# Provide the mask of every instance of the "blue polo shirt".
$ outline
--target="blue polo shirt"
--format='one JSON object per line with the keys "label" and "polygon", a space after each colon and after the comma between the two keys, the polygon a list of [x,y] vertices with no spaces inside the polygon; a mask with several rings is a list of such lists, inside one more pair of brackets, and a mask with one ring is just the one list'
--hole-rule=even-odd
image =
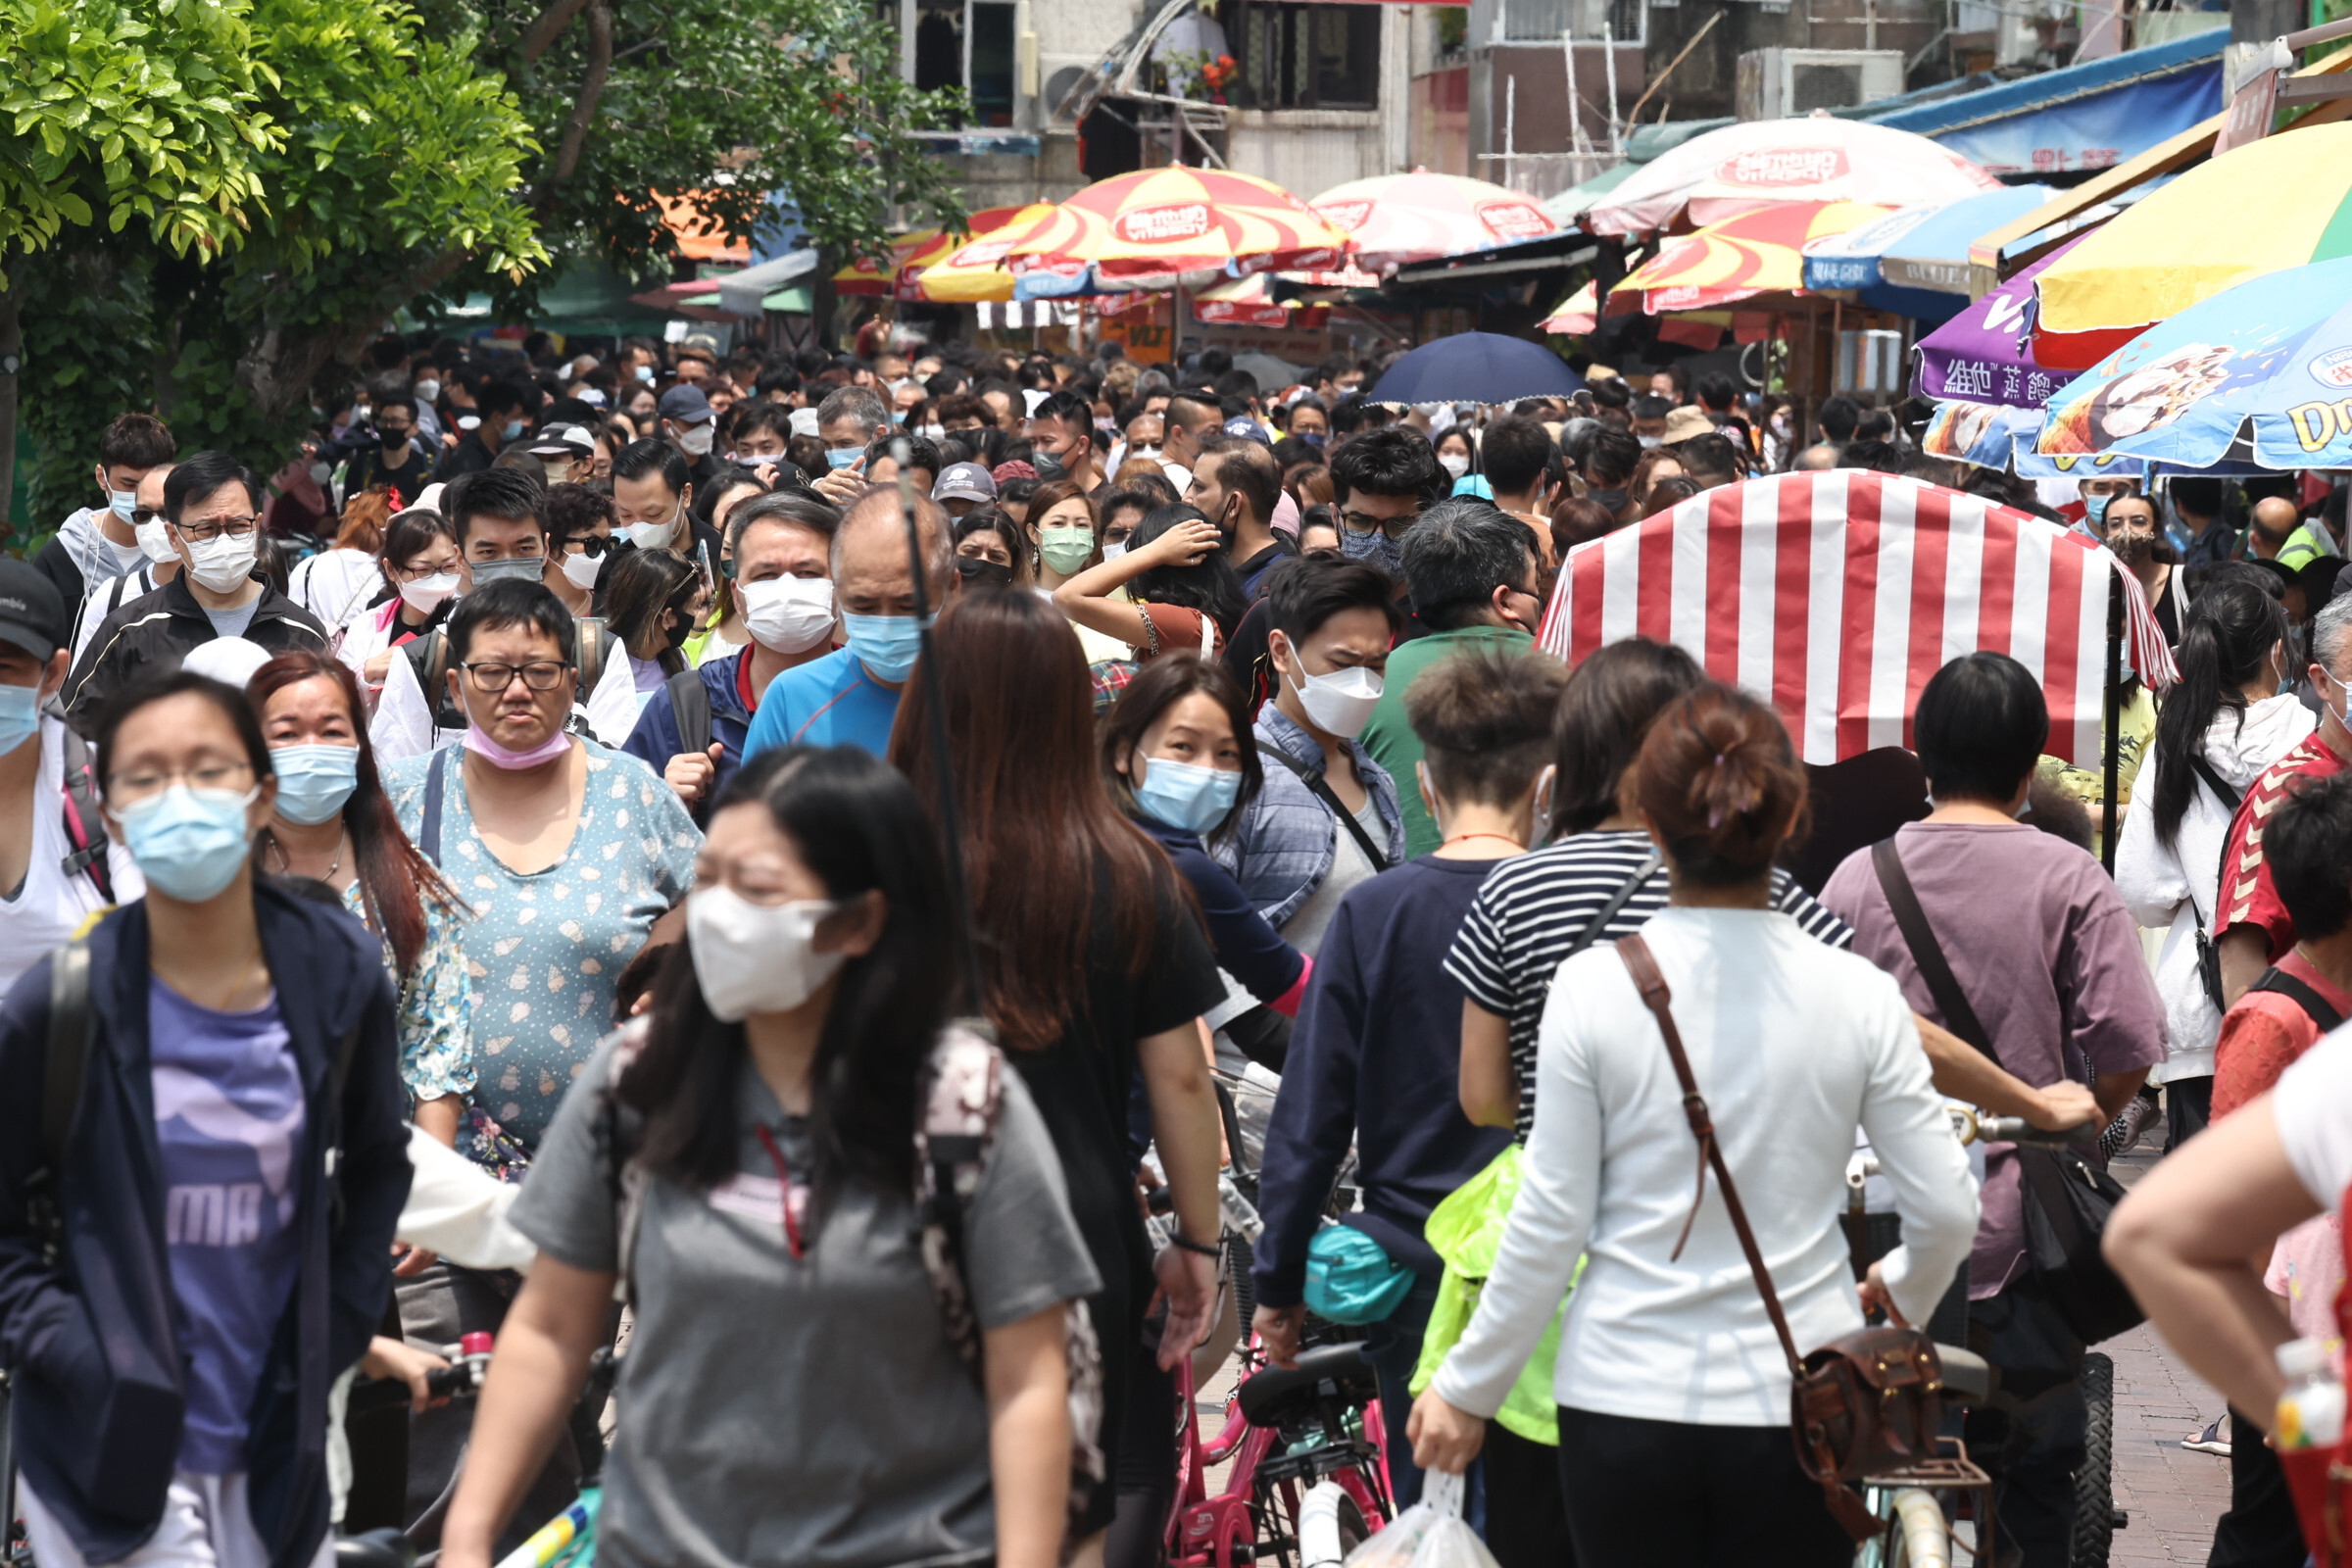
{"label": "blue polo shirt", "polygon": [[878,758],[885,757],[901,694],[876,683],[846,646],[808,663],[787,670],[770,682],[757,709],[743,748],[746,760],[766,750],[787,745],[856,746]]}

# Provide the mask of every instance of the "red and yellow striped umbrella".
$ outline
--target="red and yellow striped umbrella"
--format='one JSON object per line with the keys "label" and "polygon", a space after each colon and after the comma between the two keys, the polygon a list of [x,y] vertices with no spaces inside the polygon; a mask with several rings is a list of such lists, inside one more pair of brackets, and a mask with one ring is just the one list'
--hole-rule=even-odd
{"label": "red and yellow striped umbrella", "polygon": [[1291,193],[1267,181],[1238,172],[1176,167],[1138,172],[1098,182],[1058,205],[1052,214],[1006,247],[1007,263],[1016,273],[1046,266],[1090,266],[1101,282],[1128,286],[1172,286],[1183,273],[1234,269],[1237,272],[1338,268],[1348,252],[1348,236]]}
{"label": "red and yellow striped umbrella", "polygon": [[966,229],[926,228],[893,236],[888,262],[862,257],[835,273],[836,293],[866,296],[887,295],[905,302],[924,299],[917,280],[923,270],[944,259],[972,235],[1001,227],[1027,209],[1012,207],[981,209],[969,216]]}
{"label": "red and yellow striped umbrella", "polygon": [[918,298],[938,302],[1003,302],[1014,299],[1013,277],[1003,266],[1009,242],[1054,213],[1054,205],[1040,202],[1018,208],[992,209],[973,215],[971,234],[962,243],[952,246],[920,268],[914,280]]}
{"label": "red and yellow striped umbrella", "polygon": [[1706,309],[1768,292],[1794,292],[1802,285],[1802,250],[1808,241],[1842,233],[1887,215],[1891,209],[1863,202],[1788,203],[1753,210],[1667,242],[1662,250],[1620,282],[1611,299],[1629,291],[1639,294],[1647,314]]}

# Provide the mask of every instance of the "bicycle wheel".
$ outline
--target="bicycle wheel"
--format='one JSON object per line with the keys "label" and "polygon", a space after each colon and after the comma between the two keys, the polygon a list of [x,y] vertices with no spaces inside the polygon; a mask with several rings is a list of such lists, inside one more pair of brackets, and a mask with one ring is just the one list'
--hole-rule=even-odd
{"label": "bicycle wheel", "polygon": [[2075,1508],[2070,1554],[2071,1568],[2107,1568],[2113,1533],[2114,1363],[2108,1355],[2092,1351],[2083,1355],[2080,1382],[2086,1410],[2086,1443],[2083,1460],[2075,1477]]}

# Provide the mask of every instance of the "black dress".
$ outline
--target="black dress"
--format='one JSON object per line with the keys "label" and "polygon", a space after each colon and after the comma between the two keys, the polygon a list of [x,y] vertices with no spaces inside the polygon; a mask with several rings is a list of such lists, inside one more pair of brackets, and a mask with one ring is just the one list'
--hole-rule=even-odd
{"label": "black dress", "polygon": [[[1100,879],[1090,914],[1088,1012],[1070,1019],[1061,1038],[1041,1052],[1008,1052],[1053,1138],[1061,1158],[1073,1213],[1105,1288],[1090,1304],[1103,1358],[1102,1443],[1111,1475],[1117,1475],[1116,1446],[1129,1396],[1131,1365],[1154,1284],[1137,1195],[1129,1111],[1139,1073],[1138,1041],[1184,1025],[1222,1001],[1225,994],[1204,932],[1169,871],[1156,889],[1152,951],[1138,972],[1117,961],[1109,889]],[[1105,1485],[1081,1529],[1086,1535],[1108,1526],[1115,1498]]]}

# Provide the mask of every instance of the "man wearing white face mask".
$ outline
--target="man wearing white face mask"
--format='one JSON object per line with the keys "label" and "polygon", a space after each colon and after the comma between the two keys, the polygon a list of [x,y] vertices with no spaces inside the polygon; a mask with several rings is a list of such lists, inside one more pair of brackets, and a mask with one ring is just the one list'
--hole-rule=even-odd
{"label": "man wearing white face mask", "polygon": [[71,645],[74,661],[79,660],[100,623],[109,615],[132,600],[152,592],[180,573],[181,560],[173,548],[163,511],[163,491],[172,466],[168,464],[147,470],[135,492],[131,515],[144,563],[130,572],[94,584],[76,610]]}
{"label": "man wearing white face mask", "polygon": [[772,494],[742,503],[730,516],[728,530],[734,580],[729,585],[751,642],[738,652],[678,673],[650,696],[624,750],[657,770],[700,819],[742,762],[749,728],[771,679],[831,653],[836,619],[828,552],[839,520],[829,508],[805,497]]}
{"label": "man wearing white face mask", "polygon": [[139,567],[144,558],[134,531],[135,493],[141,478],[151,469],[169,464],[176,453],[172,435],[160,419],[146,414],[128,413],[118,416],[100,436],[95,477],[103,500],[98,507],[79,509],[64,519],[55,535],[34,559],[33,564],[50,580],[71,612],[95,586]]}
{"label": "man wearing white face mask", "polygon": [[698,489],[693,467],[672,442],[649,438],[629,443],[613,456],[612,486],[616,533],[624,533],[635,549],[671,549],[693,561],[701,544],[714,564],[720,557],[721,539],[695,516],[692,506]]}
{"label": "man wearing white face mask", "polygon": [[707,485],[716,474],[720,464],[713,454],[717,416],[708,396],[700,386],[681,382],[661,395],[658,404],[661,437],[684,456],[690,467],[690,481]]}
{"label": "man wearing white face mask", "polygon": [[91,760],[87,749],[61,719],[40,710],[66,679],[65,610],[48,578],[27,564],[0,557],[0,880],[10,889],[0,921],[0,990],[109,905],[139,898],[144,883],[123,847],[107,835],[91,786],[69,794],[67,784],[83,775]]}
{"label": "man wearing white face mask", "polygon": [[1269,649],[1278,683],[1277,696],[1260,709],[1253,734],[1265,763],[1265,785],[1235,834],[1211,851],[1292,946],[1312,956],[1346,892],[1405,858],[1405,841],[1396,784],[1356,740],[1379,703],[1391,643],[1400,622],[1390,578],[1361,562],[1305,559],[1285,567],[1267,596],[1270,618]]}
{"label": "man wearing white face mask", "polygon": [[157,591],[129,601],[101,620],[66,685],[68,715],[82,726],[106,700],[138,673],[173,670],[191,650],[218,637],[241,636],[271,652],[326,647],[326,632],[316,617],[255,574],[261,488],[256,475],[235,458],[220,452],[201,452],[174,467],[163,488],[164,519],[182,570]]}

